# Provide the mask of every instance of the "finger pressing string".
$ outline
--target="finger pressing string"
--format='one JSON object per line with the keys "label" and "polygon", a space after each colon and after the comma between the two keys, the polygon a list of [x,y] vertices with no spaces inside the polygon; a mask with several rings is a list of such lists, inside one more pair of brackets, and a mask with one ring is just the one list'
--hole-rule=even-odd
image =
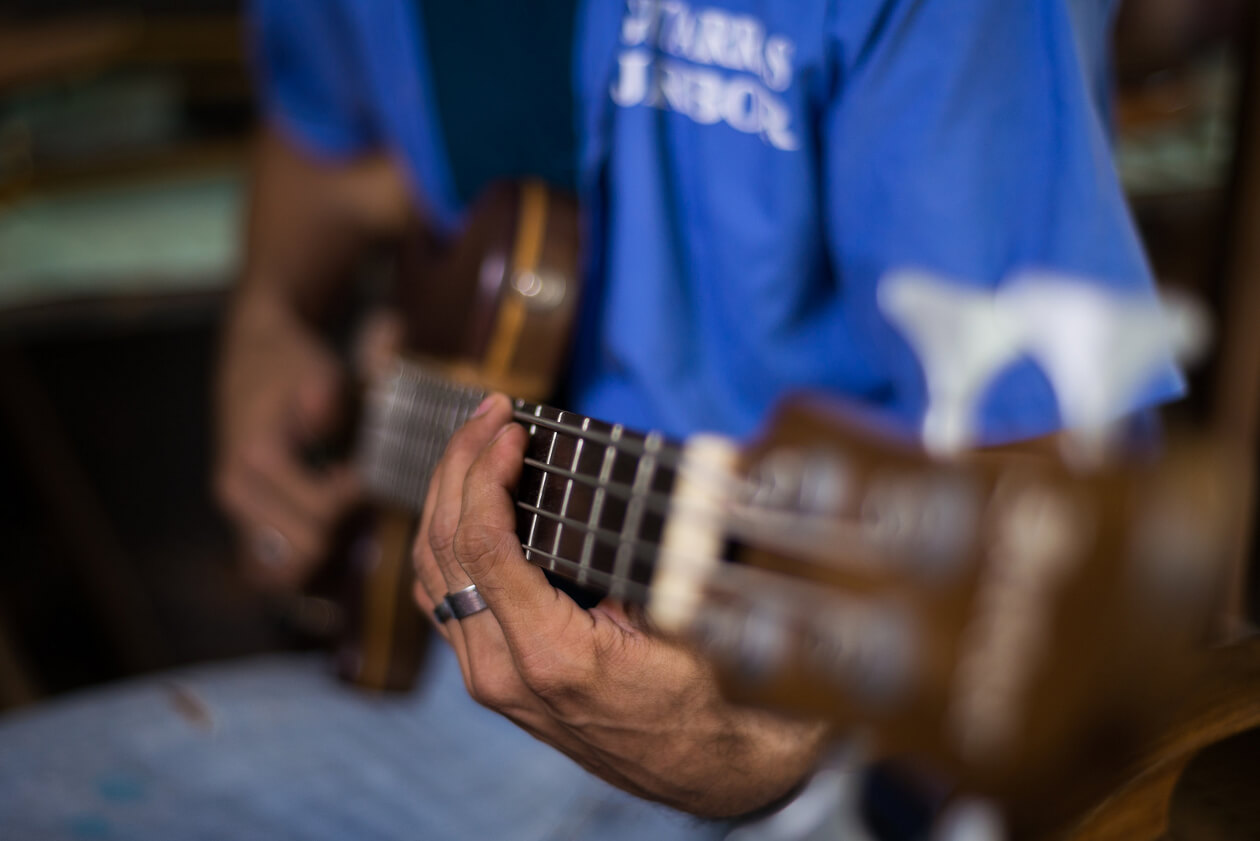
{"label": "finger pressing string", "polygon": [[502,427],[470,467],[464,489],[463,513],[454,545],[454,554],[461,567],[477,585],[503,629],[509,643],[517,649],[529,639],[543,639],[560,632],[580,607],[552,587],[538,567],[526,562],[515,529],[514,490],[520,475],[527,434],[518,424],[510,423]]}

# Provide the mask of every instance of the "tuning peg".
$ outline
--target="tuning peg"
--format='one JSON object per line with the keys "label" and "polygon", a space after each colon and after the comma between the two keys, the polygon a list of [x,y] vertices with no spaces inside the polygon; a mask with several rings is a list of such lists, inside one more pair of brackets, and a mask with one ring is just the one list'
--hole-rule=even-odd
{"label": "tuning peg", "polygon": [[974,442],[977,436],[977,406],[985,391],[1001,371],[1024,354],[1035,360],[1054,388],[1063,424],[1084,444],[1083,451],[1100,451],[1112,424],[1135,405],[1143,389],[1172,367],[1175,348],[1187,353],[1204,344],[1208,332],[1201,314],[1183,305],[1171,309],[1143,292],[1108,289],[1081,277],[1049,272],[1024,272],[994,290],[974,288],[925,271],[904,270],[888,274],[879,285],[879,304],[886,317],[901,330],[917,355],[926,381],[928,403],[922,427],[923,443],[932,452],[950,454]]}
{"label": "tuning peg", "polygon": [[1015,278],[999,293],[1002,307],[1017,326],[1025,347],[1052,383],[1064,426],[1083,441],[1103,443],[1112,424],[1134,406],[1143,390],[1173,365],[1173,334],[1169,313],[1156,298],[1143,293],[1105,289],[1079,278],[1055,273],[1026,273]]}
{"label": "tuning peg", "polygon": [[942,454],[954,453],[974,442],[977,436],[977,403],[997,374],[1021,354],[1023,337],[1020,327],[998,303],[992,290],[977,289],[925,271],[900,270],[885,276],[878,289],[878,302],[886,317],[899,329],[915,351],[925,377],[928,402],[922,428],[923,443],[930,451]]}

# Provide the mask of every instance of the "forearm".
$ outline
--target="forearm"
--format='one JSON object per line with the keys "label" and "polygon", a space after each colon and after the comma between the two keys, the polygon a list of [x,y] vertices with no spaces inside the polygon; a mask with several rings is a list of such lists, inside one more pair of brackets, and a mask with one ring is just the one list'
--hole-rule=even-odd
{"label": "forearm", "polygon": [[276,132],[268,132],[259,144],[251,193],[247,252],[242,274],[225,319],[216,386],[218,457],[215,493],[241,531],[255,579],[268,585],[293,586],[310,573],[326,553],[331,530],[358,497],[357,481],[349,465],[312,470],[298,457],[304,448],[334,436],[342,425],[345,367],[326,345],[321,330],[352,278],[354,264],[374,242],[402,231],[407,215],[407,195],[399,169],[384,155],[337,163],[313,159]]}

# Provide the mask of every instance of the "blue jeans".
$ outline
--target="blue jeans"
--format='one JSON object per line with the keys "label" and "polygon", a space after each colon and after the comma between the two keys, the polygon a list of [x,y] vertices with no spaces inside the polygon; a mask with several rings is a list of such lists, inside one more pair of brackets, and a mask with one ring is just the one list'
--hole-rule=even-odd
{"label": "blue jeans", "polygon": [[420,690],[407,697],[375,697],[339,685],[325,672],[321,659],[310,655],[273,655],[236,663],[196,667],[75,695],[0,718],[0,838],[27,841],[46,839],[126,839],[130,841],[324,839],[371,841],[378,839],[569,839],[693,841],[723,837],[728,825],[702,821],[619,792],[467,697],[455,660],[445,646],[435,646]]}

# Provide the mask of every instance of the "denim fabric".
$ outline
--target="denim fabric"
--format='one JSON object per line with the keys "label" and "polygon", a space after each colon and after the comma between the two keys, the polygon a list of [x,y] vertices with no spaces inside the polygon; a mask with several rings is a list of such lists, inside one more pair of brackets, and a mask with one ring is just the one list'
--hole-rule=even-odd
{"label": "denim fabric", "polygon": [[420,691],[404,698],[375,697],[336,684],[313,655],[274,655],[237,663],[197,667],[80,694],[0,718],[0,838],[16,841],[52,839],[127,839],[134,841],[185,839],[354,839],[518,839],[683,840],[720,838],[728,827],[699,820],[621,793],[468,698],[452,655],[437,646]]}

